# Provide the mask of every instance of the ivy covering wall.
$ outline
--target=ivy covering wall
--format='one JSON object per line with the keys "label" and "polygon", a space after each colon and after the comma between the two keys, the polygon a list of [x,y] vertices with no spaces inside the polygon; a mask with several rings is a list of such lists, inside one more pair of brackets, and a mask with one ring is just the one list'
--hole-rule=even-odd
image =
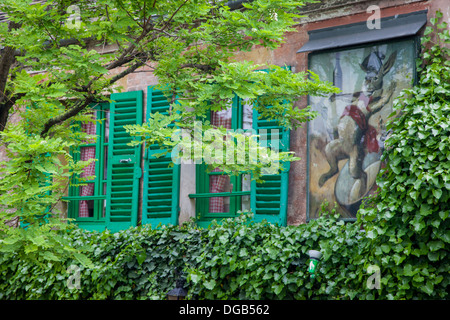
{"label": "ivy covering wall", "polygon": [[[297,227],[277,227],[271,224],[251,223],[244,215],[239,218],[226,220],[222,225],[214,225],[207,229],[199,229],[192,224],[180,227],[163,227],[159,229],[144,228],[132,228],[115,234],[90,232],[79,230],[73,232],[68,236],[76,247],[89,245],[92,249],[89,256],[95,268],[80,267],[80,289],[69,289],[66,282],[73,273],[68,273],[67,268],[73,263],[69,261],[64,265],[47,263],[42,265],[26,263],[4,255],[0,258],[0,299],[164,299],[167,292],[175,286],[175,268],[184,271],[188,281],[189,298],[200,299],[297,299],[320,298],[324,299],[355,298],[377,298],[377,291],[365,289],[364,256],[368,243],[360,246],[365,234],[352,224],[346,224],[333,218],[322,218]],[[324,254],[315,279],[311,279],[307,269],[308,258],[307,251],[312,248],[321,250]]]}
{"label": "ivy covering wall", "polygon": [[[390,270],[382,268],[380,290],[370,286],[372,273],[366,270],[373,262],[369,256],[374,244],[357,225],[337,220],[338,216],[323,217],[300,226],[279,227],[269,224],[251,222],[245,214],[236,219],[229,219],[205,229],[199,229],[193,224],[186,224],[181,227],[167,226],[152,230],[149,226],[128,229],[118,233],[74,231],[68,237],[75,247],[90,246],[89,256],[94,267],[84,267],[68,260],[65,264],[49,263],[39,265],[14,259],[13,255],[0,257],[0,299],[165,299],[168,291],[175,287],[176,270],[183,270],[187,279],[188,299],[395,299],[399,298],[416,299],[448,299],[447,293],[449,265],[442,261],[433,268],[424,261],[421,265],[411,264],[399,266]],[[323,256],[313,280],[307,270],[309,249],[321,250]],[[68,282],[75,286],[72,263],[79,269],[79,289],[69,287]],[[426,286],[414,286],[423,278],[425,283],[433,278],[433,290],[429,291]],[[410,288],[398,290],[399,285],[407,283]]]}
{"label": "ivy covering wall", "polygon": [[394,103],[395,112],[400,112],[400,117],[389,124],[387,128],[392,133],[386,141],[386,150],[383,155],[387,165],[376,180],[380,191],[372,200],[372,206],[359,212],[366,223],[367,236],[371,241],[371,248],[368,254],[373,263],[379,264],[388,285],[382,289],[382,295],[391,298],[411,298],[418,289],[432,295],[436,294],[437,288],[448,285],[450,266],[449,252],[450,234],[450,142],[450,40],[448,24],[442,20],[443,14],[438,11],[435,18],[430,19],[431,25],[426,28],[422,42],[423,49],[422,59],[417,62],[419,79],[416,87],[404,90]]}

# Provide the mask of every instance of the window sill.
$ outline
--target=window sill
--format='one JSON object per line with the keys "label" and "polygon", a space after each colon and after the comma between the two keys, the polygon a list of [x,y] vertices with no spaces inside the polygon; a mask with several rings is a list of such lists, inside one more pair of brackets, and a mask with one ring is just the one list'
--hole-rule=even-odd
{"label": "window sill", "polygon": [[212,193],[206,193],[188,194],[189,198],[204,198],[221,197],[240,196],[250,195],[251,193],[251,191],[238,191],[234,192],[230,192]]}
{"label": "window sill", "polygon": [[106,199],[106,195],[99,195],[97,196],[70,196],[62,197],[63,200],[101,200]]}

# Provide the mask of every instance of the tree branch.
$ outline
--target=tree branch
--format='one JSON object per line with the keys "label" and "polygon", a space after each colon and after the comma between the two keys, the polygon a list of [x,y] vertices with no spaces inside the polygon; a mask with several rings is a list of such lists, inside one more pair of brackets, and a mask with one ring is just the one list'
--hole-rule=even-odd
{"label": "tree branch", "polygon": [[[144,29],[143,24],[142,26],[139,22],[139,19],[135,20],[131,14],[131,13],[126,10],[123,6],[121,2],[119,1],[118,3],[122,10],[124,10],[125,13],[129,16],[132,21],[136,22],[136,24],[140,27]],[[145,2],[144,3],[145,5]]]}
{"label": "tree branch", "polygon": [[145,62],[140,60],[136,62],[136,63],[129,67],[125,70],[111,78],[110,80],[110,84],[112,84],[116,82],[127,75],[134,72],[137,69],[145,64]]}
{"label": "tree branch", "polygon": [[[153,53],[145,52],[141,52],[137,49],[137,45],[148,35],[151,30],[171,36],[171,34],[165,31],[174,17],[179,11],[189,0],[185,0],[173,13],[161,29],[147,28],[146,24],[142,25],[137,21],[138,25],[142,28],[142,32],[130,46],[123,51],[117,59],[104,66],[108,71],[125,65],[133,61],[135,62],[125,70],[111,77],[108,84],[113,84],[127,75],[136,71],[140,67],[146,64],[146,62]],[[41,132],[41,136],[46,136],[51,128],[56,125],[60,124],[84,110],[88,105],[94,101],[94,96],[90,94],[92,85],[99,77],[90,80],[92,81],[87,84],[75,90],[79,92],[84,92],[87,94],[85,99],[79,101],[71,108],[62,114],[50,119],[44,124],[44,128]],[[215,69],[209,65],[195,64],[185,64],[180,67],[183,68],[195,68],[207,72]],[[155,34],[150,41],[155,39],[161,35]],[[126,13],[131,17],[131,13],[127,12]]]}
{"label": "tree branch", "polygon": [[195,68],[201,70],[205,72],[213,71],[214,69],[215,68],[209,65],[200,64],[190,63],[186,63],[188,64],[184,64],[180,65],[179,69],[188,68]]}
{"label": "tree branch", "polygon": [[[105,66],[104,66],[107,70],[111,70],[124,65],[125,64],[133,60],[136,54],[133,54],[133,52],[136,48],[136,44],[143,40],[150,30],[145,30],[147,29],[143,28],[142,32],[136,40],[134,44],[133,42],[129,47],[125,49],[119,57],[114,61]],[[151,41],[157,38],[153,37],[150,41]]]}
{"label": "tree branch", "polygon": [[[88,95],[85,100],[81,100],[75,104],[75,106],[68,110],[64,113],[58,116],[54,117],[50,119],[45,123],[44,128],[41,133],[42,138],[47,135],[49,130],[54,126],[62,123],[63,122],[76,115],[83,110],[90,104],[94,101],[94,97],[92,95]],[[145,61],[139,60],[125,70],[111,78],[109,83],[112,84],[116,82],[145,64]],[[88,94],[89,90],[90,86],[86,87],[82,87],[84,88]]]}
{"label": "tree branch", "polygon": [[189,0],[185,0],[185,2],[180,5],[175,11],[172,15],[167,21],[163,27],[162,30],[164,30],[169,24],[174,17],[178,12]]}
{"label": "tree branch", "polygon": [[153,28],[153,30],[163,33],[168,36],[171,37],[172,37],[174,38],[179,36],[171,34],[166,31],[162,29]]}
{"label": "tree branch", "polygon": [[41,137],[45,137],[48,133],[49,130],[55,125],[60,124],[66,120],[76,115],[83,110],[90,104],[94,101],[94,97],[92,95],[88,96],[87,96],[85,100],[81,100],[76,103],[75,106],[68,110],[64,113],[58,116],[54,117],[50,119],[45,123],[44,128],[40,133]]}
{"label": "tree branch", "polygon": [[10,100],[12,99],[8,99],[6,102],[0,103],[0,131],[4,131],[5,128],[9,117],[9,112],[15,103],[16,99]]}
{"label": "tree branch", "polygon": [[[22,95],[14,97],[8,98],[8,94],[6,91],[8,81],[8,77],[12,66],[13,66],[16,61],[16,49],[12,47],[5,47],[0,57],[0,131],[3,131],[6,126],[8,119],[10,110],[15,103]],[[11,31],[20,28],[21,24],[10,21],[9,23],[8,30]],[[12,75],[11,78],[15,78]]]}

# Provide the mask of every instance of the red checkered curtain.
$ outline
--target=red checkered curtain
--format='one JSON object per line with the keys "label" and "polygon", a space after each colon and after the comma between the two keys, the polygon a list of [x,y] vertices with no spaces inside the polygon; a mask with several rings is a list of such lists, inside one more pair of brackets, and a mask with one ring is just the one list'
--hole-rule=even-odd
{"label": "red checkered curtain", "polygon": [[[213,110],[211,113],[211,125],[219,127],[221,126],[228,129],[231,129],[231,108],[215,112]],[[210,177],[210,186],[209,193],[218,193],[226,191],[225,188],[229,183],[229,176],[225,175],[214,175]],[[209,213],[220,213],[225,212],[224,197],[212,197],[209,201]],[[222,172],[218,167],[212,171],[215,172]]]}
{"label": "red checkered curtain", "polygon": [[[95,159],[95,146],[91,146],[87,147],[81,147],[81,160],[86,161],[90,159]],[[90,135],[96,135],[96,122],[88,122],[82,124],[82,131]],[[94,192],[95,183],[90,183],[85,186],[80,187],[80,196],[93,196]],[[79,217],[89,217],[88,200],[81,200],[79,204]],[[81,178],[84,178],[92,176],[95,174],[95,162],[91,162],[87,167],[85,167],[84,171],[81,175]],[[92,118],[95,119],[95,114],[96,113],[92,114]],[[92,141],[86,141],[83,143],[92,143]]]}

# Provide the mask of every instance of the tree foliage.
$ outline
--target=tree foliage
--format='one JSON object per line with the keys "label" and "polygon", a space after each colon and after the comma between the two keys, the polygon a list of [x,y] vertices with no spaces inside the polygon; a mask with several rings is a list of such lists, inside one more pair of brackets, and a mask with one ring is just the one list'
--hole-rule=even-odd
{"label": "tree foliage", "polygon": [[[1,36],[3,45],[15,53],[7,71],[1,75],[6,83],[4,101],[14,102],[16,106],[27,105],[30,109],[26,112],[36,115],[44,113],[33,126],[33,131],[45,136],[50,133],[58,135],[64,124],[94,101],[105,99],[105,93],[110,92],[117,81],[142,66],[147,66],[158,78],[161,85],[166,87],[170,96],[177,94],[184,107],[193,108],[192,115],[203,115],[208,109],[217,110],[226,107],[226,100],[236,93],[243,98],[260,98],[260,109],[272,104],[271,115],[287,123],[285,114],[287,111],[291,122],[304,121],[300,111],[295,112],[286,106],[279,108],[282,100],[291,100],[289,107],[300,95],[329,92],[331,88],[314,77],[307,81],[304,74],[291,74],[278,70],[270,75],[250,72],[259,67],[249,62],[238,62],[231,60],[236,52],[249,50],[256,45],[274,49],[282,43],[286,32],[292,31],[298,7],[309,1],[294,1],[290,0],[270,1],[261,0],[244,3],[244,7],[232,11],[225,1],[126,1],[120,0],[76,1],[79,17],[70,16],[69,1],[57,0],[31,4],[31,0],[4,1],[0,2],[0,10],[8,14],[9,24],[3,24]],[[44,71],[46,73],[30,76],[30,71]],[[7,110],[2,104],[2,112]]]}
{"label": "tree foliage", "polygon": [[6,161],[0,169],[0,173],[3,177],[0,181],[0,252],[4,254],[14,254],[18,259],[34,261],[39,264],[48,260],[54,263],[62,263],[69,257],[75,257],[80,263],[90,264],[79,250],[73,248],[62,236],[74,226],[68,225],[55,206],[60,201],[68,182],[68,177],[75,173],[81,173],[87,161],[74,162],[68,151],[73,142],[53,137],[45,139],[35,134],[24,134],[24,127],[16,126],[14,130],[3,136],[3,140],[7,145],[7,156],[11,159]]}

